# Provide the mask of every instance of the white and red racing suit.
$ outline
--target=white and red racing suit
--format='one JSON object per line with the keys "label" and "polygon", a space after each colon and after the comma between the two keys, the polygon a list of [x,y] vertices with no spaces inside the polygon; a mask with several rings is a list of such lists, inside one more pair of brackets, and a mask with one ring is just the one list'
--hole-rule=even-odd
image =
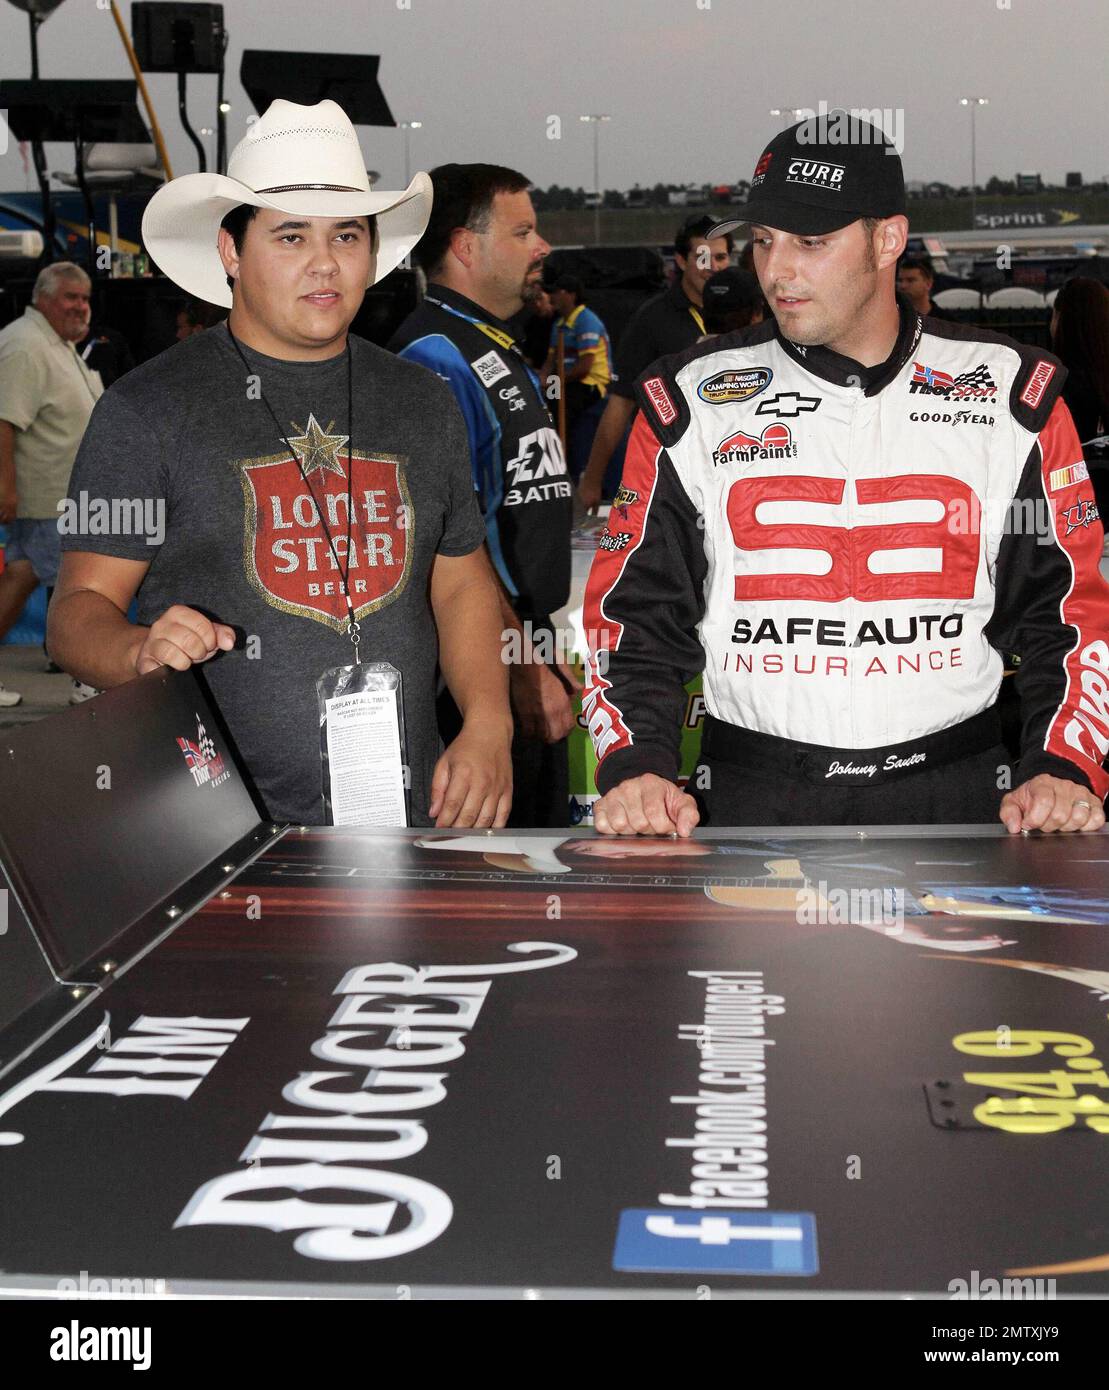
{"label": "white and red racing suit", "polygon": [[910,744],[979,716],[997,701],[1006,656],[1016,654],[1023,727],[1018,782],[1044,772],[1082,783],[1104,798],[1109,787],[1109,588],[1098,573],[1104,535],[1076,433],[1059,393],[1066,371],[1055,357],[984,330],[920,317],[902,301],[899,338],[887,362],[869,369],[826,348],[795,345],[781,335],[774,321],[701,344],[655,364],[637,383],[638,406],[622,480],[589,578],[584,616],[591,643],[584,710],[599,761],[599,791],[646,772],[676,780],[685,682],[702,668],[705,708],[711,719],[749,731],[842,752]]}

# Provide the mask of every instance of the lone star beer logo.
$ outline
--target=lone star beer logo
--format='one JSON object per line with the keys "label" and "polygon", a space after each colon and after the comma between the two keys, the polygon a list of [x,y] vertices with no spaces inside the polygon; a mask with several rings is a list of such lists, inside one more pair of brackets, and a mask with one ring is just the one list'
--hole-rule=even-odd
{"label": "lone star beer logo", "polygon": [[[358,620],[395,600],[406,587],[411,572],[413,509],[403,471],[403,457],[344,450],[349,437],[323,429],[311,414],[307,426],[288,437],[301,467],[286,453],[238,463],[244,494],[244,567],[247,578],[266,603],[283,611],[318,621],[344,632],[348,619],[342,571],[349,565],[348,582]],[[348,518],[347,457],[353,472],[350,488],[353,516]],[[349,521],[351,551],[347,555]]]}

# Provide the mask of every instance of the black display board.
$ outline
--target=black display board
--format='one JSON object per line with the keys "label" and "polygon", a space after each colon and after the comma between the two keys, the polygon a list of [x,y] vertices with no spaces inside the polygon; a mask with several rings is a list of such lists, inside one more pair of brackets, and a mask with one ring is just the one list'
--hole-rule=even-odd
{"label": "black display board", "polygon": [[273,100],[280,98],[303,105],[313,105],[327,98],[337,102],[355,125],[395,126],[395,122],[377,77],[380,60],[379,56],[356,53],[330,53],[245,49],[241,61],[240,80],[259,114],[263,114]]}
{"label": "black display board", "polygon": [[218,73],[222,70],[225,41],[222,4],[200,3],[168,3],[164,0],[135,0],[131,7],[132,35],[138,61],[144,72]]}
{"label": "black display board", "polygon": [[95,142],[147,144],[150,138],[136,104],[137,85],[134,81],[114,80],[8,80],[0,82],[0,108],[6,108],[8,125],[17,139],[22,141],[71,142],[80,139],[85,145]]}
{"label": "black display board", "polygon": [[9,1200],[0,1235],[4,1287],[56,1287],[66,1277],[148,1280],[166,1290],[503,1293],[525,1289],[645,1294],[918,1294],[1024,1298],[1109,1293],[1109,1076],[1108,836],[1008,837],[998,829],[734,832],[684,842],[293,829],[5,1079],[0,1095],[0,1188]]}
{"label": "black display board", "polygon": [[0,860],[56,973],[63,979],[99,978],[106,956],[120,960],[120,939],[155,911],[163,928],[190,907],[188,885],[260,825],[260,817],[196,673],[159,669],[46,720],[4,731],[0,737]]}

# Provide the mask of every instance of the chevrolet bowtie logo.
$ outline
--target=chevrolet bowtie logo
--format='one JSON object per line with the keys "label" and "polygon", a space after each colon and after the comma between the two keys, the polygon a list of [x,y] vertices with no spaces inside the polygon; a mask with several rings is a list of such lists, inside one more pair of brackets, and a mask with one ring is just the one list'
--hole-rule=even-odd
{"label": "chevrolet bowtie logo", "polygon": [[820,406],[821,397],[806,397],[797,392],[782,392],[761,402],[756,409],[756,415],[772,415],[782,418],[794,418],[803,412],[813,412]]}

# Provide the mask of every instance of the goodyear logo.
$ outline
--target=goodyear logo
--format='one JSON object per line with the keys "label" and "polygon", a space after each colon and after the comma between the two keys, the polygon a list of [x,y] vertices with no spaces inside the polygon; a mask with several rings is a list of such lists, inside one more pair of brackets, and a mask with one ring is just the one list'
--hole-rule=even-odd
{"label": "goodyear logo", "polygon": [[763,366],[748,369],[723,371],[701,382],[696,390],[699,398],[710,404],[722,404],[744,401],[762,392],[772,380],[773,372]]}

